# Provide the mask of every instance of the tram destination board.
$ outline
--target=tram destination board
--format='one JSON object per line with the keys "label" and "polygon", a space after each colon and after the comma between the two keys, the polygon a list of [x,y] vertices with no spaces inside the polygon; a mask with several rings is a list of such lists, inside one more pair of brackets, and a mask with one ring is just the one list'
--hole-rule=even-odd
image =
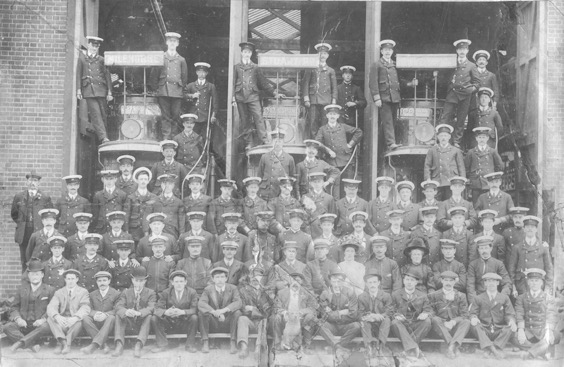
{"label": "tram destination board", "polygon": [[398,54],[396,57],[396,67],[400,69],[445,69],[456,68],[457,64],[456,54]]}
{"label": "tram destination board", "polygon": [[160,66],[164,65],[164,53],[160,51],[107,51],[104,55],[106,66],[143,67],[154,66]]}
{"label": "tram destination board", "polygon": [[290,55],[268,54],[260,54],[258,56],[259,66],[265,68],[297,69],[308,69],[317,68],[319,64],[319,56],[316,54],[294,54]]}

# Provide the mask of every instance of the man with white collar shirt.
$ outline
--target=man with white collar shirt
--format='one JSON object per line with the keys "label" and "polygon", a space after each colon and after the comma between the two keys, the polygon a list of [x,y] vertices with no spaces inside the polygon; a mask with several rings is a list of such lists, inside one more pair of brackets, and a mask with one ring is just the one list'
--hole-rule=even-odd
{"label": "man with white collar shirt", "polygon": [[125,223],[126,213],[123,211],[115,211],[107,214],[107,219],[111,229],[107,232],[103,234],[101,249],[101,254],[108,262],[109,267],[111,268],[115,267],[115,263],[118,258],[117,248],[114,242],[118,240],[133,240],[131,235],[123,230],[123,226]]}
{"label": "man with white collar shirt", "polygon": [[220,195],[211,201],[207,218],[207,231],[215,235],[221,235],[226,229],[222,215],[225,213],[242,213],[242,209],[241,200],[237,199],[233,197],[233,192],[236,186],[236,181],[226,178],[217,180],[221,191]]}
{"label": "man with white collar shirt", "polygon": [[174,175],[165,174],[158,177],[158,180],[163,183],[164,188],[162,193],[157,198],[155,204],[155,211],[163,213],[167,216],[164,219],[164,227],[163,232],[171,235],[176,239],[181,233],[185,232],[185,209],[182,200],[175,196],[173,192],[175,181],[178,178]]}
{"label": "man with white collar shirt", "polygon": [[28,260],[32,258],[37,258],[42,261],[46,261],[51,257],[51,253],[49,245],[47,241],[51,237],[56,235],[60,236],[61,235],[56,229],[55,231],[56,218],[59,213],[57,209],[41,209],[38,214],[42,217],[43,229],[33,233],[29,240],[26,251],[26,257]]}
{"label": "man with white collar shirt", "polygon": [[70,175],[62,178],[66,184],[67,193],[57,200],[55,204],[55,207],[59,212],[56,229],[64,236],[68,238],[77,232],[75,224],[74,214],[81,212],[90,212],[90,202],[86,199],[78,194],[78,189],[79,189],[82,177],[81,175]]}
{"label": "man with white collar shirt", "polygon": [[[217,247],[225,241],[230,241],[238,244],[237,252],[234,258],[244,263],[252,258],[251,249],[249,245],[248,237],[242,234],[237,231],[241,218],[241,213],[224,213],[222,216],[226,229],[226,231],[217,237]],[[216,254],[219,255],[219,251],[215,250]],[[217,256],[216,261],[221,260]]]}
{"label": "man with white collar shirt", "polygon": [[[350,216],[354,212],[360,211],[366,213],[368,209],[368,202],[360,197],[358,195],[359,186],[361,182],[360,180],[346,178],[341,179],[344,188],[345,196],[336,201],[336,212],[337,216],[335,232],[337,236],[343,236],[352,233],[354,229]],[[367,232],[373,233],[372,225],[368,223],[368,227]]]}
{"label": "man with white collar shirt", "polygon": [[434,274],[433,279],[435,283],[435,289],[439,290],[443,287],[442,282],[441,274],[446,271],[456,274],[457,280],[454,285],[454,289],[466,294],[467,288],[467,272],[464,265],[456,260],[455,257],[457,242],[449,239],[441,239],[440,242],[442,257],[440,261],[436,262],[431,266]]}
{"label": "man with white collar shirt", "polygon": [[386,213],[396,209],[396,205],[393,200],[391,193],[395,180],[390,177],[385,176],[381,177],[377,177],[375,180],[378,192],[378,196],[368,203],[368,207],[369,221],[377,233],[381,233],[389,227],[390,227],[389,219]]}
{"label": "man with white collar shirt", "polygon": [[440,206],[440,201],[436,198],[438,191],[440,183],[438,181],[430,180],[426,180],[420,183],[422,190],[422,192],[425,197],[421,202],[417,203],[420,207],[431,206]]}
{"label": "man with white collar shirt", "polygon": [[73,268],[77,269],[80,273],[79,285],[84,288],[89,292],[96,290],[97,286],[94,276],[98,271],[106,271],[109,269],[107,260],[98,254],[98,250],[101,245],[102,240],[102,236],[96,233],[86,234],[85,245],[86,251],[84,255],[79,255],[73,263]]}
{"label": "man with white collar shirt", "polygon": [[235,256],[238,250],[239,246],[237,242],[226,240],[220,244],[222,251],[222,255],[221,259],[213,264],[212,268],[222,267],[228,269],[227,278],[227,283],[238,286],[240,281],[248,272],[248,270],[244,264],[244,263],[236,259]]}
{"label": "man with white collar shirt", "polygon": [[134,156],[128,155],[122,155],[116,159],[118,163],[119,167],[120,174],[116,182],[116,187],[122,190],[128,195],[134,193],[137,189],[138,185],[133,176],[133,171],[134,165],[136,160]]}
{"label": "man with white collar shirt", "polygon": [[134,241],[130,240],[119,240],[114,243],[117,247],[117,252],[119,257],[116,262],[116,266],[108,271],[112,273],[111,286],[120,292],[130,287],[132,283],[131,278],[132,271],[134,268],[139,266],[139,263],[133,259],[130,259],[130,255],[134,246]]}
{"label": "man with white collar shirt", "polygon": [[489,191],[479,196],[475,206],[476,211],[487,209],[497,210],[498,215],[494,220],[494,231],[501,234],[504,228],[507,226],[510,219],[509,211],[514,205],[512,197],[508,194],[500,189],[502,181],[503,172],[494,172],[484,176],[488,181]]}
{"label": "man with white collar shirt", "polygon": [[[480,257],[479,256],[474,239],[483,236],[489,236],[493,238],[493,240],[491,256],[505,263],[509,264],[509,261],[506,262],[505,246],[505,242],[504,238],[493,230],[494,223],[497,213],[495,210],[486,209],[480,211],[478,214],[482,231],[474,236],[469,243],[469,260],[470,262]],[[509,271],[508,265],[506,267]]]}
{"label": "man with white collar shirt", "polygon": [[374,254],[369,261],[364,264],[366,269],[366,274],[379,274],[381,278],[381,289],[385,292],[390,294],[394,291],[401,289],[402,285],[400,269],[397,262],[386,257],[387,245],[390,240],[388,237],[380,236],[377,235],[371,238],[371,248]]}
{"label": "man with white collar shirt", "polygon": [[342,121],[346,124],[352,126],[362,126],[363,109],[368,105],[362,88],[352,83],[353,74],[357,69],[353,66],[347,65],[339,67],[342,73],[342,83],[337,86],[337,99],[336,104],[340,105],[343,108],[344,112],[342,116]]}
{"label": "man with white collar shirt", "polygon": [[451,197],[445,200],[440,203],[437,215],[437,228],[441,231],[445,231],[452,227],[452,222],[448,210],[454,207],[463,207],[467,209],[465,216],[465,224],[468,229],[474,229],[478,222],[476,212],[473,205],[462,197],[462,194],[465,189],[465,186],[468,181],[465,177],[458,176],[454,176],[449,179],[450,185]]}
{"label": "man with white collar shirt", "polygon": [[485,50],[478,50],[473,54],[473,58],[476,63],[477,76],[480,80],[480,87],[486,87],[491,89],[496,99],[492,99],[492,106],[495,111],[497,103],[496,100],[500,98],[499,90],[499,86],[497,78],[495,74],[487,69],[488,62],[491,56],[489,52]]}
{"label": "man with white collar shirt", "polygon": [[219,109],[219,102],[216,87],[213,83],[209,82],[206,78],[211,68],[211,64],[204,62],[196,62],[194,65],[198,80],[188,83],[184,91],[187,98],[192,104],[190,111],[198,117],[194,120],[198,123],[203,123],[203,126],[208,123],[208,119],[214,125],[217,121],[216,115]]}
{"label": "man with white collar shirt", "polygon": [[149,233],[149,225],[147,219],[147,215],[154,212],[154,207],[158,196],[148,191],[148,185],[152,178],[152,173],[148,168],[140,167],[133,172],[133,179],[136,183],[136,190],[128,195],[124,209],[126,213],[126,226],[123,228],[132,236],[134,241],[138,243],[140,239]]}
{"label": "man with white collar shirt", "polygon": [[151,168],[152,180],[149,185],[149,187],[154,194],[159,195],[163,192],[162,183],[160,176],[167,175],[171,176],[173,183],[172,190],[175,196],[181,197],[182,182],[188,173],[187,168],[181,163],[175,160],[175,157],[177,153],[178,143],[173,140],[164,140],[159,143],[163,157],[163,160],[155,163]]}

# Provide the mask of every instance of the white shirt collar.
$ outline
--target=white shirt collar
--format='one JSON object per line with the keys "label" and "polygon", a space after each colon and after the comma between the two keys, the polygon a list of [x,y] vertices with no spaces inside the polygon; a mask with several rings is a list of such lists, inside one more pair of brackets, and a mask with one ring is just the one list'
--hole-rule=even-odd
{"label": "white shirt collar", "polygon": [[103,299],[105,296],[106,296],[109,290],[109,286],[105,291],[100,290],[100,293]]}

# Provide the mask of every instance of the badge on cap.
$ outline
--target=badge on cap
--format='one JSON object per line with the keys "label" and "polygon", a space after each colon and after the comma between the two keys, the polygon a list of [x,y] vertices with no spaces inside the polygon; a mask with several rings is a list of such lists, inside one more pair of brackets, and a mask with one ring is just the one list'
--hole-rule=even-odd
{"label": "badge on cap", "polygon": [[478,58],[483,57],[487,59],[485,60],[489,60],[490,58],[490,54],[488,51],[484,50],[478,50],[473,54],[473,58],[476,62],[478,59]]}
{"label": "badge on cap", "polygon": [[138,182],[139,179],[138,178],[140,174],[146,174],[148,177],[148,181],[150,182],[152,178],[152,174],[151,170],[145,167],[138,167],[133,173],[133,178],[135,182]]}
{"label": "badge on cap", "polygon": [[344,73],[348,72],[352,74],[353,73],[357,70],[356,69],[354,66],[347,65],[345,66],[341,66],[340,69],[342,73]]}
{"label": "badge on cap", "polygon": [[460,48],[467,47],[473,43],[470,40],[466,39],[460,39],[452,43],[456,48]]}
{"label": "badge on cap", "polygon": [[319,43],[314,46],[314,47],[318,53],[319,52],[325,51],[323,52],[328,52],[332,50],[332,46],[330,44],[326,43]]}
{"label": "badge on cap", "polygon": [[121,155],[116,159],[119,164],[126,164],[128,163],[132,165],[134,164],[136,160],[134,156],[130,155]]}
{"label": "badge on cap", "polygon": [[70,175],[62,178],[64,180],[65,180],[67,185],[70,184],[76,183],[80,183],[80,181],[82,178],[82,176],[80,175]]}
{"label": "badge on cap", "polygon": [[178,33],[174,32],[166,32],[165,35],[166,38],[173,38],[180,39],[181,37],[182,36]]}
{"label": "badge on cap", "polygon": [[384,39],[386,40],[381,40],[378,44],[380,48],[393,48],[396,46],[396,42],[390,39]]}
{"label": "badge on cap", "polygon": [[208,63],[204,62],[197,62],[193,64],[195,65],[196,70],[203,70],[208,71],[211,67],[212,66]]}

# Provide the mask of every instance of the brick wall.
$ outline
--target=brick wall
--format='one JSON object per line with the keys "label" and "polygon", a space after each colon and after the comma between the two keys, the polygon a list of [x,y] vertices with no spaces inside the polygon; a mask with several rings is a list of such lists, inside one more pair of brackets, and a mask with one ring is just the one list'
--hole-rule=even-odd
{"label": "brick wall", "polygon": [[34,168],[44,176],[40,188],[56,198],[60,196],[63,159],[63,111],[65,102],[63,98],[63,89],[65,78],[65,63],[67,39],[67,0],[34,0],[16,1],[0,0],[0,268],[0,295],[11,293],[16,289],[20,275],[19,250],[13,239],[14,235],[15,225],[10,216],[11,203],[14,195],[25,186],[25,174]]}

